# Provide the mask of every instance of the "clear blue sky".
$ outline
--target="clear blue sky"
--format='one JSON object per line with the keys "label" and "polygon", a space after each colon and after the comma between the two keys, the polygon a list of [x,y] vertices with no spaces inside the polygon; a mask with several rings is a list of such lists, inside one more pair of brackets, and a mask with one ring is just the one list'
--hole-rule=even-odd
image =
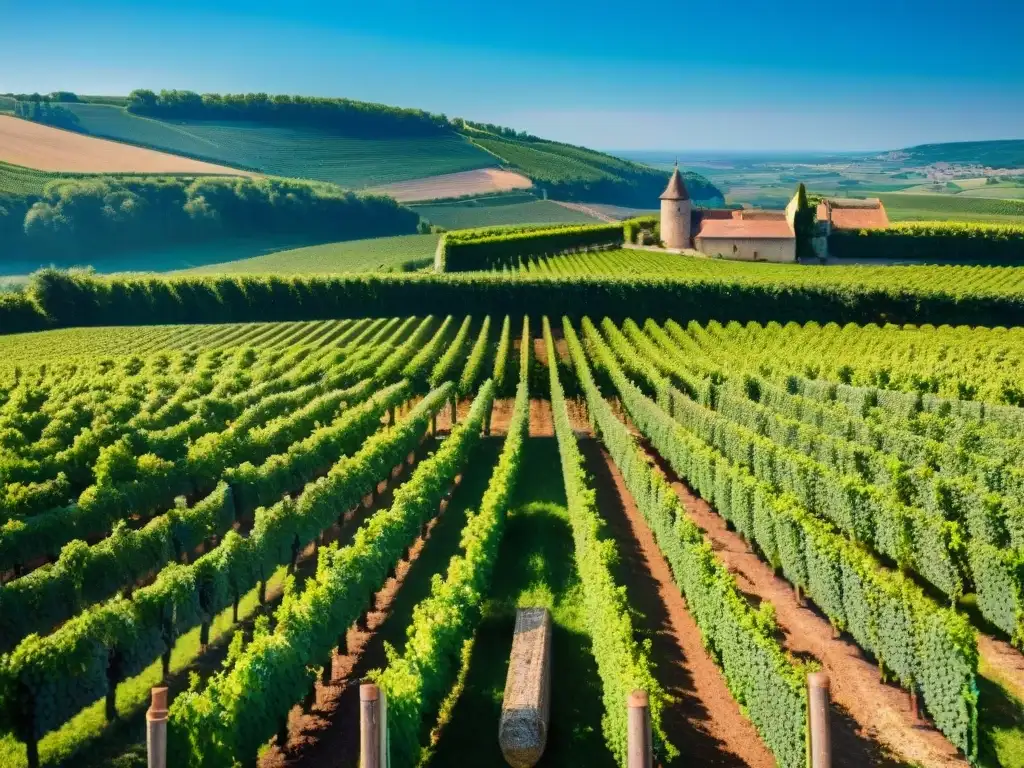
{"label": "clear blue sky", "polygon": [[680,0],[632,3],[598,1],[377,0],[204,2],[177,0],[63,2],[0,0],[0,92],[71,90],[82,93],[122,94],[139,87],[225,92],[254,91],[340,96],[426,109],[509,125],[551,138],[611,149],[847,150],[886,149],[927,142],[1024,137],[1024,4],[1017,0],[974,0],[970,3],[922,0],[692,3]]}

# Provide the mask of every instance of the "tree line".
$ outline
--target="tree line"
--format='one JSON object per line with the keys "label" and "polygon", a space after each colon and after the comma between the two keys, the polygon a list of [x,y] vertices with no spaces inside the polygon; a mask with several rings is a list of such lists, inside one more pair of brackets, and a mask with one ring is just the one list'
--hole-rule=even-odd
{"label": "tree line", "polygon": [[244,120],[264,123],[295,124],[339,130],[354,136],[380,137],[433,135],[450,128],[449,119],[443,114],[436,114],[417,109],[402,108],[341,98],[313,97],[259,93],[233,94],[200,94],[185,90],[163,90],[158,93],[145,89],[137,89],[129,95],[127,109],[133,113],[166,119],[219,120]]}
{"label": "tree line", "polygon": [[329,185],[285,180],[224,177],[123,177],[107,178],[58,179],[47,184],[41,197],[0,197],[0,240],[8,257],[64,261],[136,248],[213,239],[220,237],[280,234],[299,234],[328,239],[351,239],[413,233],[420,227],[419,215],[389,197],[354,193]]}

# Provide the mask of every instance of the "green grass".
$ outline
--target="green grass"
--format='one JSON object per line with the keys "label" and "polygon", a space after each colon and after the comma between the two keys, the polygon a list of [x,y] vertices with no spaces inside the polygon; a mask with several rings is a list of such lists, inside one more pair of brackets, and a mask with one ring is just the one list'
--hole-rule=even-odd
{"label": "green grass", "polygon": [[[106,753],[109,749],[116,753],[130,745],[145,740],[144,713],[150,701],[150,689],[160,683],[162,672],[159,658],[140,674],[118,685],[116,703],[120,721],[109,725],[105,722],[104,703],[102,699],[81,712],[61,728],[45,736],[39,743],[41,765],[110,765],[106,757],[95,758],[95,763],[86,756],[76,755],[81,750]],[[199,627],[197,627],[179,638],[172,651],[171,672],[177,675],[188,669],[199,656]],[[26,748],[9,734],[0,738],[0,765],[4,768],[22,768],[27,765]],[[232,621],[232,609],[228,608],[216,617],[211,627],[210,644],[229,640],[236,628]],[[242,622],[258,610],[257,589],[253,589],[240,601],[239,618]],[[283,585],[285,570],[282,566],[268,582],[268,591],[274,591]],[[67,761],[73,754],[75,758],[73,763]]]}
{"label": "green grass", "polygon": [[400,270],[405,262],[418,261],[422,267],[433,258],[440,235],[428,234],[424,235],[409,235],[330,243],[277,251],[254,257],[208,264],[184,271],[194,274],[229,274],[252,273],[303,274],[345,272],[364,272]]}
{"label": "green grass", "polygon": [[517,607],[542,606],[551,609],[553,622],[552,654],[558,679],[568,684],[553,685],[550,715],[551,728],[541,766],[615,766],[601,733],[602,694],[582,608],[582,589],[574,563],[574,549],[555,438],[532,438],[527,441],[520,481],[513,502],[496,565],[494,582],[476,637],[462,694],[455,704],[429,764],[435,766],[466,765],[466,755],[473,755],[472,765],[504,765],[496,737]]}
{"label": "green grass", "polygon": [[998,223],[1024,222],[1024,201],[968,197],[963,195],[884,193],[877,195],[883,202],[892,221],[931,221],[942,220],[965,221],[986,221]]}
{"label": "green grass", "polygon": [[516,194],[507,196],[492,197],[443,203],[409,206],[415,211],[432,223],[450,229],[461,229],[500,225],[564,223],[592,223],[600,220],[582,212],[570,209],[551,201],[539,200],[531,195]]}
{"label": "green grass", "polygon": [[348,188],[362,188],[435,175],[496,166],[494,158],[455,133],[426,137],[386,139],[370,139],[346,137],[327,130],[285,127],[240,122],[182,121],[169,122],[134,115],[119,107],[95,104],[64,104],[78,116],[80,130],[86,133],[279,176],[311,179],[335,183]]}
{"label": "green grass", "polygon": [[1024,703],[1010,692],[998,679],[998,670],[987,669],[987,665],[982,661],[979,679],[979,765],[983,768],[1024,768]]}
{"label": "green grass", "polygon": [[[427,234],[312,244],[294,237],[226,239],[205,243],[164,247],[97,256],[88,260],[88,265],[103,275],[129,272],[180,272],[210,274],[274,273],[283,274],[302,274],[401,270],[406,261],[419,261],[422,267],[433,257],[439,235]],[[29,274],[39,268],[51,265],[65,268],[83,265],[81,260],[53,261],[1,260],[0,265],[0,291],[16,289],[25,283]]]}

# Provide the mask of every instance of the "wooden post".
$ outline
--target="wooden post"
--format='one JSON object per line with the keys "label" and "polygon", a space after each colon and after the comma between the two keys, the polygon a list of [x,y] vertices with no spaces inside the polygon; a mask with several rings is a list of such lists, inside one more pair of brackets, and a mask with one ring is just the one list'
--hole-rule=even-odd
{"label": "wooden post", "polygon": [[167,768],[167,756],[168,687],[153,687],[151,691],[151,705],[146,714],[147,728],[147,746],[148,768]]}
{"label": "wooden post", "polygon": [[811,768],[831,768],[830,706],[829,690],[830,684],[828,673],[816,672],[808,675],[809,701],[808,700],[811,738]]}
{"label": "wooden post", "polygon": [[635,690],[627,698],[628,710],[628,725],[627,768],[653,768],[653,757],[651,725],[648,694],[641,690]]}
{"label": "wooden post", "polygon": [[360,768],[386,768],[386,763],[382,760],[386,738],[385,727],[383,720],[383,697],[377,685],[372,683],[365,683],[360,686]]}

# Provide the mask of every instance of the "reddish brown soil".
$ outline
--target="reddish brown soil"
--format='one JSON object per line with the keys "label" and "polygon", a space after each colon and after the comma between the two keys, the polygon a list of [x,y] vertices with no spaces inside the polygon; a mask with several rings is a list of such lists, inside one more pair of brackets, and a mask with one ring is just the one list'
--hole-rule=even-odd
{"label": "reddish brown soil", "polygon": [[[294,706],[289,717],[289,741],[286,750],[281,750],[276,743],[266,750],[259,762],[261,768],[281,768],[288,766],[357,765],[359,746],[358,704],[358,688],[365,673],[386,663],[382,642],[375,642],[375,632],[386,619],[394,599],[406,576],[422,549],[426,538],[419,538],[411,548],[409,560],[400,561],[396,568],[396,578],[388,579],[383,587],[374,597],[372,610],[367,613],[367,632],[352,626],[347,632],[347,655],[332,653],[331,681],[327,684],[316,682],[316,698],[312,707]],[[344,546],[358,529],[359,524],[376,510],[386,508],[392,503],[394,490],[404,483],[413,470],[413,465],[405,464],[399,475],[367,508],[362,504],[347,514],[337,539]],[[426,539],[437,522],[436,518],[428,525]]]}
{"label": "reddish brown soil", "polygon": [[596,439],[583,439],[580,444],[596,489],[600,512],[618,545],[621,560],[616,575],[626,588],[630,605],[636,609],[635,625],[642,635],[650,638],[656,677],[676,701],[666,708],[662,721],[668,738],[683,753],[678,763],[686,765],[772,767],[776,762],[728,691],[723,676],[704,649],[699,629],[686,609],[685,602],[673,580],[670,569],[617,469]]}
{"label": "reddish brown soil", "polygon": [[546,368],[548,365],[548,360],[546,344],[543,338],[535,338],[533,341],[533,349],[534,357],[538,362],[540,364]]}
{"label": "reddish brown soil", "polygon": [[830,675],[833,706],[833,758],[837,766],[899,765],[880,750],[896,755],[902,760],[928,768],[932,766],[968,766],[968,762],[931,724],[914,719],[908,694],[898,687],[880,682],[878,669],[849,638],[834,638],[831,623],[808,603],[798,605],[793,589],[752,552],[739,535],[727,529],[725,521],[678,479],[667,465],[652,451],[652,456],[666,473],[689,515],[706,533],[720,558],[735,576],[741,590],[761,600],[768,600],[775,606],[777,619],[787,648],[796,654],[813,656]]}
{"label": "reddish brown soil", "polygon": [[529,433],[531,437],[554,437],[554,429],[551,405],[550,401],[534,399],[530,401],[530,424]]}

